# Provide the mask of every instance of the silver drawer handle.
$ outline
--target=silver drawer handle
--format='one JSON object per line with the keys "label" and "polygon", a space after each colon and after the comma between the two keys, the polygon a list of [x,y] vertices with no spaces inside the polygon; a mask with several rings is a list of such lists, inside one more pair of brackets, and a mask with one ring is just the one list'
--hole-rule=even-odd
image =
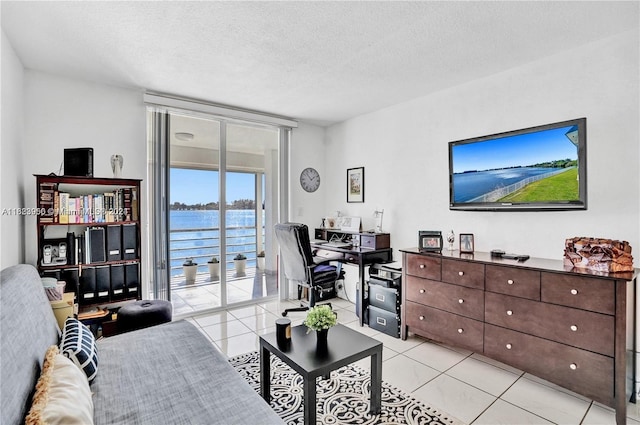
{"label": "silver drawer handle", "polygon": [[463,271],[459,271],[458,274],[459,276],[463,276],[464,274],[464,272]]}
{"label": "silver drawer handle", "polygon": [[575,325],[571,325],[570,327],[571,331],[575,331],[574,332],[578,330],[578,327]]}
{"label": "silver drawer handle", "polygon": [[508,343],[507,345],[506,343],[506,348],[509,350],[513,349],[512,348],[512,344]]}
{"label": "silver drawer handle", "polygon": [[464,303],[464,299],[460,299],[457,301],[461,304]]}
{"label": "silver drawer handle", "polygon": [[425,265],[424,264],[420,264],[419,267],[420,269],[424,269],[425,267]]}
{"label": "silver drawer handle", "polygon": [[423,316],[419,316],[419,320],[423,321],[425,317]]}
{"label": "silver drawer handle", "polygon": [[506,282],[510,285],[511,285],[515,282],[511,279],[510,279]]}
{"label": "silver drawer handle", "polygon": [[464,329],[462,328],[458,328],[457,332],[460,334],[462,334],[464,331]]}
{"label": "silver drawer handle", "polygon": [[425,293],[425,289],[421,289],[418,291],[422,294]]}
{"label": "silver drawer handle", "polygon": [[571,363],[569,367],[570,367],[571,370],[576,370],[578,368],[577,364],[573,363]]}
{"label": "silver drawer handle", "polygon": [[513,315],[513,311],[512,310],[508,310],[507,309],[506,314],[509,316]]}
{"label": "silver drawer handle", "polygon": [[578,290],[576,289],[571,289],[570,293],[574,295],[577,295],[578,294]]}

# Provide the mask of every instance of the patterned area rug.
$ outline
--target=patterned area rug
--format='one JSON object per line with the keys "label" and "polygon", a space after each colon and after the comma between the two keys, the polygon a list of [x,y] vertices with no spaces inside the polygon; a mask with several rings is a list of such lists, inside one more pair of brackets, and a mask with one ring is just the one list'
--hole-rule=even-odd
{"label": "patterned area rug", "polygon": [[[383,381],[382,386],[382,413],[373,416],[369,412],[370,379],[368,372],[353,364],[331,372],[330,379],[319,379],[317,383],[317,422],[323,424],[413,424],[458,425],[463,423],[442,413]],[[287,424],[303,424],[303,398],[302,377],[276,357],[271,355],[271,393],[272,397],[271,406]],[[259,354],[257,351],[228,359],[233,367],[241,374],[256,391],[260,392],[259,383],[260,375]]]}

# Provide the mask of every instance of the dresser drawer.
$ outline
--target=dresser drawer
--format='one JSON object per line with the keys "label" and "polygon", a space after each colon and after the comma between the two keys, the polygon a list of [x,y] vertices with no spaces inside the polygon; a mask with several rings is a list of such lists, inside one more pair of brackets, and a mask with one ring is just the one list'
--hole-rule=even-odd
{"label": "dresser drawer", "polygon": [[406,323],[414,333],[454,346],[467,348],[473,351],[482,352],[483,348],[483,330],[484,324],[478,321],[412,302],[408,301],[406,306],[402,307],[406,309],[405,314]]}
{"label": "dresser drawer", "polygon": [[614,317],[572,308],[554,305],[493,293],[486,293],[485,302],[485,322],[519,331],[610,356],[614,356],[614,342],[615,326]]}
{"label": "dresser drawer", "polygon": [[484,265],[479,263],[473,263],[465,261],[442,259],[442,281],[478,289],[484,289]]}
{"label": "dresser drawer", "polygon": [[551,303],[564,305],[607,314],[615,314],[614,282],[596,278],[591,278],[580,276],[543,272],[541,275],[541,297],[542,301]]}
{"label": "dresser drawer", "polygon": [[436,280],[441,280],[441,259],[437,257],[414,254],[405,254],[405,263],[406,273],[410,275]]}
{"label": "dresser drawer", "polygon": [[426,305],[458,314],[464,316],[479,320],[483,320],[484,316],[484,291],[450,284],[441,282],[418,278],[411,276],[407,276],[406,293],[406,299]]}
{"label": "dresser drawer", "polygon": [[503,362],[579,393],[609,406],[613,406],[614,398],[614,362],[612,358],[577,348],[567,346],[533,336],[494,326],[485,323],[484,354],[489,357]]}
{"label": "dresser drawer", "polygon": [[509,267],[490,265],[486,265],[486,275],[485,286],[487,291],[496,292],[536,300],[540,300],[540,272],[536,271],[513,267]]}

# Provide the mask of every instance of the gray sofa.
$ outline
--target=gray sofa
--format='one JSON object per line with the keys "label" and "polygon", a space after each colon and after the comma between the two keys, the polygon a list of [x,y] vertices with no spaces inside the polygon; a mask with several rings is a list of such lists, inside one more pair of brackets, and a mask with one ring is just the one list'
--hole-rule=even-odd
{"label": "gray sofa", "polygon": [[[223,355],[191,324],[185,321],[178,321],[98,340],[98,374],[91,385],[94,407],[94,423],[99,424],[266,424],[284,423],[231,366]],[[18,265],[2,270],[0,288],[0,355],[1,409],[0,424],[11,425],[22,423],[30,405],[31,398],[47,348],[58,343],[60,331],[36,270],[31,265]]]}

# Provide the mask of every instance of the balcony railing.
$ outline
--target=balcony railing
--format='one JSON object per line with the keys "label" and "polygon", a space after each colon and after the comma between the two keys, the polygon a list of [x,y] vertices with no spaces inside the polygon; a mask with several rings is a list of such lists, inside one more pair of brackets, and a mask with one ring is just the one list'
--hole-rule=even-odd
{"label": "balcony railing", "polygon": [[[208,273],[207,262],[214,256],[222,262],[220,251],[220,229],[216,227],[207,227],[205,228],[198,228],[178,229],[170,231],[170,267],[172,279],[177,276],[183,275],[182,265],[187,258],[192,258],[198,265],[197,273]],[[258,252],[256,226],[235,226],[226,228],[226,256],[224,260],[226,264],[227,276],[231,276],[235,268],[233,258],[240,253],[247,257],[247,269],[256,267],[256,256]],[[264,237],[264,227],[261,233]]]}

